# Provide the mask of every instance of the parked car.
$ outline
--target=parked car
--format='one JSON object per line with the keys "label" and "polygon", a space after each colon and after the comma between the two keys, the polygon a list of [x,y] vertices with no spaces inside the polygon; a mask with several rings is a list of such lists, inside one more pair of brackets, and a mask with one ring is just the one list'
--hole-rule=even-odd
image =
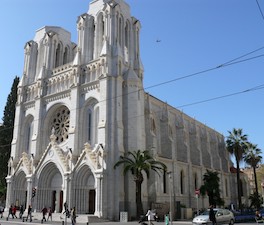
{"label": "parked car", "polygon": [[[234,215],[230,210],[224,209],[215,208],[214,210],[216,218],[217,224],[226,224],[233,225],[235,221],[235,219]],[[200,214],[200,215],[195,217],[192,222],[193,225],[210,224],[211,224],[211,221],[209,219],[209,210],[207,210]]]}

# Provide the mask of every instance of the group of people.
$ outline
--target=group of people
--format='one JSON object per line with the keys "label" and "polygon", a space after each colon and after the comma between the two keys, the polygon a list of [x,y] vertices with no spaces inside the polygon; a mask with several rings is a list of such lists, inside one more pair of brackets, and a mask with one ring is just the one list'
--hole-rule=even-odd
{"label": "group of people", "polygon": [[[30,205],[28,206],[27,211],[27,216],[23,217],[25,210],[23,205],[20,205],[19,210],[19,219],[22,219],[24,223],[24,220],[32,222],[32,206]],[[18,218],[16,214],[17,210],[17,206],[16,206],[12,204],[9,208],[8,213],[6,220],[8,220],[10,217],[14,219],[17,218]],[[52,222],[52,212],[51,208],[47,209],[48,208],[44,208],[43,210],[42,208],[43,217],[42,221],[48,221],[49,217]],[[3,215],[4,209],[2,206],[1,213],[1,218],[3,218]],[[46,214],[48,214],[48,218],[46,220]]]}
{"label": "group of people", "polygon": [[64,210],[66,210],[62,213],[65,214],[66,218],[71,218],[72,225],[76,225],[76,216],[77,218],[76,212],[76,208],[74,207],[69,210],[68,205],[65,201],[64,206]]}
{"label": "group of people", "polygon": [[7,220],[8,220],[10,216],[14,219],[15,218],[17,218],[16,214],[17,208],[16,206],[12,204],[9,208],[8,217],[7,215]]}
{"label": "group of people", "polygon": [[[77,218],[76,212],[76,208],[74,207],[69,210],[68,207],[67,203],[64,204],[65,210],[63,214],[67,214],[66,215],[67,218],[71,218],[72,225],[76,225],[76,216]],[[32,208],[30,204],[28,207],[27,212],[27,216],[23,217],[24,211],[24,207],[22,204],[19,208],[19,218],[23,220],[32,222]],[[42,222],[52,221],[52,210],[50,206],[49,208],[43,207],[42,212],[42,218],[41,222],[44,223]],[[17,208],[18,207],[12,204],[9,208],[8,215],[6,219],[8,220],[10,217],[13,218],[13,219],[18,218],[16,214]],[[2,219],[3,217],[4,207],[1,206],[0,209],[0,215]]]}
{"label": "group of people", "polygon": [[[41,220],[42,224],[45,220],[45,222],[49,220],[49,218],[51,222],[52,220],[52,211],[51,207],[47,208],[45,206],[42,210],[42,222]],[[47,219],[46,217],[47,214]]]}

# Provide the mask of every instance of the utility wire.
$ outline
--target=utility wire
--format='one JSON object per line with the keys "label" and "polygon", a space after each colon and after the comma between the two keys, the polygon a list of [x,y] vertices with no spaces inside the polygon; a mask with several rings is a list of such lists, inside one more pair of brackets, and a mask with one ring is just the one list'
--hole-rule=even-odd
{"label": "utility wire", "polygon": [[[164,85],[170,83],[180,80],[188,78],[202,74],[215,70],[225,67],[240,63],[248,61],[259,58],[264,56],[264,54],[263,54],[256,56],[244,59],[245,60],[235,61],[236,60],[241,58],[245,56],[242,56],[233,60],[231,60],[223,64],[217,65],[219,66],[214,67],[204,70],[187,75],[183,76],[170,80],[156,84],[146,87],[145,90]],[[131,92],[127,94],[134,93],[132,92]],[[263,49],[264,47],[263,47],[259,49]],[[117,96],[120,97],[122,96]],[[253,52],[255,52],[254,50]],[[247,53],[246,55],[248,55]]]}
{"label": "utility wire", "polygon": [[264,20],[264,15],[261,8],[259,3],[258,0],[256,0],[256,2],[258,6],[260,12],[263,20]]}
{"label": "utility wire", "polygon": [[[263,49],[264,49],[264,46],[257,49],[242,55],[238,57],[228,61],[215,67],[214,67],[197,72],[187,75],[183,76],[170,80],[149,86],[145,88],[145,90],[164,85],[170,83],[180,80],[188,78],[202,74],[215,70],[225,67],[240,63],[246,62],[247,61],[256,59],[264,56],[264,54],[248,58],[247,58],[243,60],[235,61],[237,60],[254,53]],[[203,103],[203,102],[215,100],[220,98],[224,98],[225,96],[221,96],[215,98],[201,101],[194,103],[186,104],[178,107],[186,107],[195,104]],[[125,96],[136,92],[144,90],[144,88],[142,88],[142,89],[117,96],[109,98],[100,101],[98,102],[103,102],[112,99]],[[15,126],[11,127],[2,128],[0,131],[9,130],[7,129],[15,128],[13,127]],[[237,94],[236,93],[227,95],[226,96],[226,97],[231,96]],[[242,91],[241,93],[245,92],[246,91]]]}
{"label": "utility wire", "polygon": [[[236,95],[242,94],[250,92],[259,90],[264,89],[264,84],[262,84],[257,86],[256,86],[245,90],[229,94],[216,97],[208,99],[195,102],[178,106],[172,108],[182,108],[194,105],[201,104],[207,102],[216,100],[229,97]],[[136,118],[146,116],[146,113],[142,115],[138,115],[128,118],[129,119]],[[11,146],[11,144],[8,144],[4,145],[0,145],[0,148],[3,147]],[[164,110],[162,109],[154,112],[161,112]],[[0,131],[4,131],[3,130],[12,128],[14,127],[10,127],[8,128],[3,129]],[[150,112],[147,114],[151,114],[151,112]]]}
{"label": "utility wire", "polygon": [[195,102],[191,103],[178,106],[175,108],[181,108],[190,106],[199,104],[211,101],[220,99],[230,97],[236,95],[242,94],[253,91],[256,91],[264,88],[264,84],[257,86],[252,88],[237,92],[229,94],[216,97],[208,99]]}

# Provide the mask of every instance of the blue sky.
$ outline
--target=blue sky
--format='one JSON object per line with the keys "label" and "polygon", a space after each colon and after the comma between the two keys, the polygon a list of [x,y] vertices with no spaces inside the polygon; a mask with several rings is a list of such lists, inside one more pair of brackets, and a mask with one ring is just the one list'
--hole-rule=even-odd
{"label": "blue sky", "polygon": [[[263,135],[264,121],[264,113],[263,88],[199,104],[182,107],[183,105],[244,91],[264,84],[263,64],[264,44],[264,19],[255,0],[126,0],[131,8],[132,15],[141,21],[141,57],[145,68],[144,79],[144,85],[147,92],[175,107],[226,136],[229,129],[236,128],[242,128],[249,137],[250,141],[256,144],[264,151],[264,139]],[[34,38],[36,30],[46,25],[60,26],[71,32],[73,42],[77,40],[76,21],[78,16],[88,11],[90,0],[2,0],[0,10],[0,24],[1,30],[0,41],[1,45],[0,56],[1,69],[0,84],[0,118],[2,118],[5,104],[15,75],[21,77],[23,71],[24,55],[24,46],[26,42]],[[264,0],[258,0],[259,5],[264,13]],[[151,86],[172,80],[168,83],[153,87]],[[258,49],[259,50],[242,58],[240,57]],[[223,64],[239,57],[231,64]],[[183,79],[177,79],[186,76],[188,77]],[[218,67],[222,64],[227,66]],[[189,75],[200,73],[194,76]]]}

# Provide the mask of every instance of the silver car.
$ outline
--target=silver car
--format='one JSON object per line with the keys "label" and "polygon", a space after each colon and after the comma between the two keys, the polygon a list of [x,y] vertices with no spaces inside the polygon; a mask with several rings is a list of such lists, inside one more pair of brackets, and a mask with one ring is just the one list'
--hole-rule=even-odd
{"label": "silver car", "polygon": [[[221,209],[215,208],[214,210],[216,218],[217,224],[226,224],[233,225],[235,221],[235,219],[234,214],[230,211],[226,209]],[[212,223],[209,219],[209,209],[198,216],[195,217],[192,222],[193,225],[207,224],[211,224]]]}

